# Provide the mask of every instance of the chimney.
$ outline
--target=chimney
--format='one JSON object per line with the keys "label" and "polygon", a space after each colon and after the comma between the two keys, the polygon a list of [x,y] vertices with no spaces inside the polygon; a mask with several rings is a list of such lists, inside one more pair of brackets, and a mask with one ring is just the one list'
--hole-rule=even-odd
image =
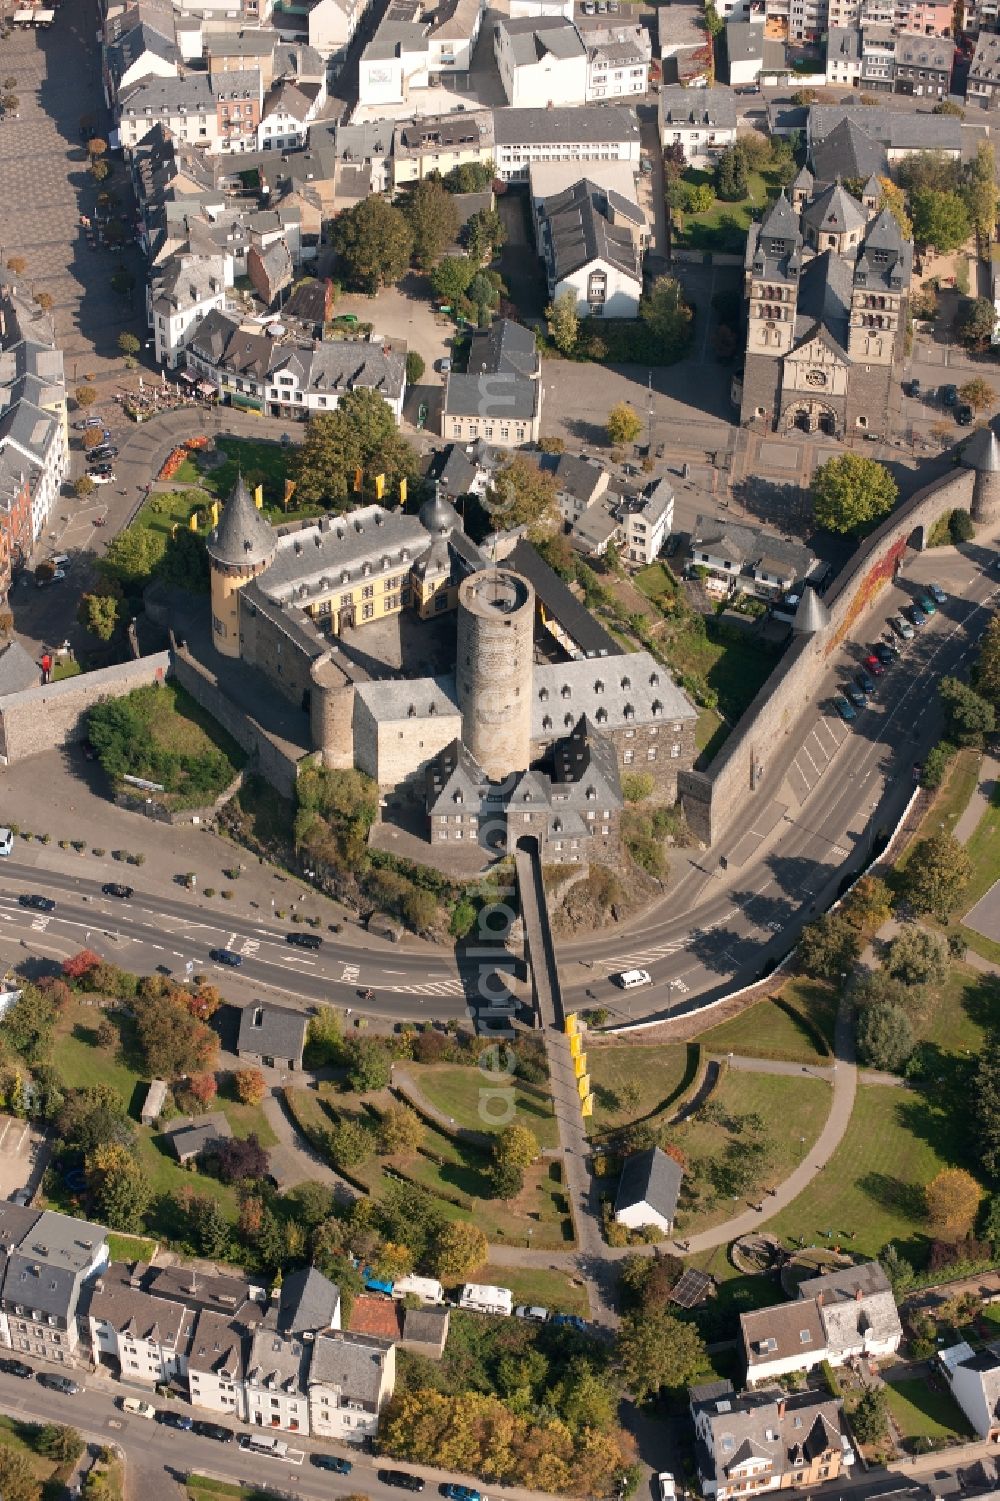
{"label": "chimney", "polygon": [[781,1397],[777,1403],[777,1416],[780,1421],[785,1417],[786,1405],[785,1398]]}
{"label": "chimney", "polygon": [[822,1307],[824,1302],[824,1291],[820,1290],[816,1295],[815,1302],[816,1300],[817,1307]]}
{"label": "chimney", "polygon": [[855,1301],[858,1302],[862,1301],[863,1297],[863,1290],[860,1284],[855,1288]]}

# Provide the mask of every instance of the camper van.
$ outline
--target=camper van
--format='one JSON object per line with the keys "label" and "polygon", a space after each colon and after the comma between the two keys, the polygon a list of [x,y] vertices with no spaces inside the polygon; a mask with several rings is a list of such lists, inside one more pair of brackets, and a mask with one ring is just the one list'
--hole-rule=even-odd
{"label": "camper van", "polygon": [[269,1435],[251,1433],[240,1435],[238,1441],[240,1447],[249,1452],[281,1459],[287,1458],[288,1446],[285,1441]]}
{"label": "camper van", "polygon": [[459,1307],[466,1310],[510,1317],[512,1313],[512,1293],[510,1289],[485,1284],[464,1284],[459,1299]]}
{"label": "camper van", "polygon": [[12,854],[14,837],[11,829],[6,827],[0,827],[0,856],[4,857],[8,857]]}
{"label": "camper van", "polygon": [[426,1303],[441,1304],[445,1301],[442,1284],[436,1279],[414,1275],[410,1275],[397,1280],[394,1285],[393,1297],[404,1298],[409,1295],[417,1296]]}

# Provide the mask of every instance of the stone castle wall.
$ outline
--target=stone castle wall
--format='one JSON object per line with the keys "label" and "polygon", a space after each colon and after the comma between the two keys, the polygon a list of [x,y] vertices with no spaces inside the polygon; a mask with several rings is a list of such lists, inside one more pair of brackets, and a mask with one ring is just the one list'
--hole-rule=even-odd
{"label": "stone castle wall", "polygon": [[56,747],[80,742],[86,738],[86,715],[91,708],[104,699],[122,697],[140,687],[163,681],[171,672],[171,653],[162,652],[133,661],[7,695],[0,700],[0,764],[12,764]]}

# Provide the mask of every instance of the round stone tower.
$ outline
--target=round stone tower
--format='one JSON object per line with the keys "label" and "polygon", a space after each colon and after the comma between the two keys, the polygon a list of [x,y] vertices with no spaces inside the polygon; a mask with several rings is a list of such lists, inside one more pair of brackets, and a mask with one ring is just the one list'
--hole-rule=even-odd
{"label": "round stone tower", "polygon": [[979,435],[974,460],[974,475],[971,518],[976,525],[993,525],[1000,521],[1000,443],[993,428],[985,428]]}
{"label": "round stone tower", "polygon": [[230,497],[225,503],[221,518],[207,539],[210,570],[213,644],[220,653],[232,657],[240,656],[238,594],[243,585],[259,576],[273,560],[277,547],[277,536],[259,510],[240,475]]}
{"label": "round stone tower", "polygon": [[489,567],[472,575],[460,584],[458,602],[456,675],[459,707],[463,718],[462,741],[490,778],[499,779],[528,767],[530,758],[533,659],[534,591],[528,580],[510,570]]}
{"label": "round stone tower", "polygon": [[331,653],[317,661],[311,668],[310,718],[313,749],[321,752],[323,766],[327,769],[350,769],[354,763],[353,716],[355,687]]}

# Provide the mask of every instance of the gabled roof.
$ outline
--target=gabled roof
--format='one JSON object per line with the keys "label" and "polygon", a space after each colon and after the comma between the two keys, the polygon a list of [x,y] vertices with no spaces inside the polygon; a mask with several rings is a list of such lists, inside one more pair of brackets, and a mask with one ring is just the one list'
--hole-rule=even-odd
{"label": "gabled roof", "polygon": [[287,1273],[282,1283],[277,1318],[277,1329],[284,1335],[313,1333],[330,1328],[334,1322],[340,1302],[339,1288],[314,1267],[310,1266]]}
{"label": "gabled roof", "polygon": [[860,229],[865,225],[867,217],[863,206],[838,182],[830,185],[803,207],[802,221],[819,232],[842,234]]}
{"label": "gabled roof", "polygon": [[19,641],[13,640],[0,647],[0,695],[16,692],[39,685],[40,680],[40,669],[38,664]]}
{"label": "gabled roof", "polygon": [[615,1202],[615,1214],[619,1213],[624,1209],[645,1204],[669,1221],[674,1220],[683,1172],[681,1166],[658,1147],[653,1147],[628,1158],[623,1166]]}
{"label": "gabled roof", "polygon": [[636,223],[636,207],[621,200],[617,194],[606,192],[583,178],[567,191],[549,198],[545,203],[541,219],[542,238],[553,279],[556,284],[597,261],[607,263],[632,280],[641,292],[642,275],[641,254],[630,230],[612,221],[614,215],[621,215],[630,223]]}
{"label": "gabled roof", "polygon": [[429,815],[460,811],[477,812],[490,782],[486,773],[460,739],[456,738],[429,763],[425,777],[426,806]]}
{"label": "gabled roof", "polygon": [[563,60],[585,57],[586,51],[580,36],[572,22],[561,16],[541,16],[536,18],[510,19],[504,18],[498,21],[496,28],[498,37],[506,37],[513,62],[517,67],[534,65],[548,57]]}
{"label": "gabled roof", "polygon": [[661,89],[659,97],[660,123],[676,127],[710,127],[735,130],[737,121],[735,97],[729,88],[687,88],[680,85],[672,85]]}
{"label": "gabled roof", "polygon": [[238,1050],[278,1057],[298,1057],[303,1049],[309,1019],[303,1012],[265,1002],[254,1001],[244,1007],[240,1017]]}
{"label": "gabled roof", "polygon": [[888,170],[888,160],[885,148],[879,140],[870,135],[850,117],[844,117],[824,136],[818,139],[813,138],[811,152],[812,167],[817,181],[832,182],[839,177],[868,179],[871,175],[884,176]]}
{"label": "gabled roof", "polygon": [[896,219],[888,208],[882,208],[872,222],[861,244],[855,269],[855,277],[858,285],[869,287],[878,286],[895,289],[908,287],[912,271],[913,244],[911,240],[904,240]]}

